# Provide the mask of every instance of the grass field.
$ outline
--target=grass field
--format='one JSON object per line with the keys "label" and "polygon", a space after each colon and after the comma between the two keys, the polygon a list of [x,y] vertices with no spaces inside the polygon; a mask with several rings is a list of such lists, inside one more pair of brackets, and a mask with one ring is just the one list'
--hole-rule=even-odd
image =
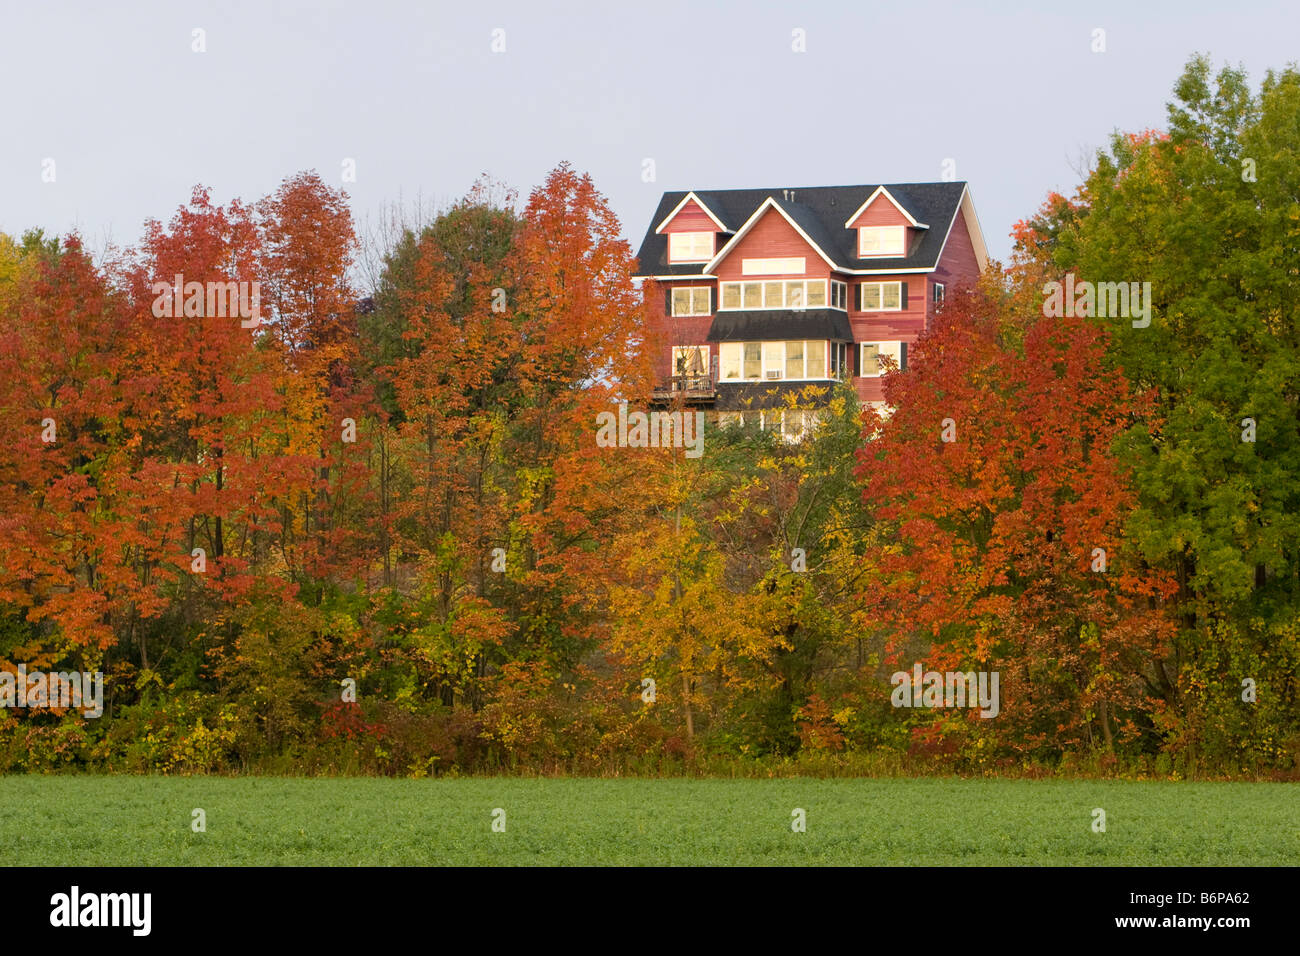
{"label": "grass field", "polygon": [[[1300,863],[1300,785],[1260,783],[1172,783],[927,779],[638,780],[485,778],[445,780],[0,776],[0,835],[9,865],[683,865],[1295,865]],[[807,831],[791,832],[792,809],[806,810]],[[1092,832],[1093,808],[1106,810],[1106,833]],[[206,811],[206,832],[191,831],[192,809]],[[505,832],[492,832],[493,808],[505,810]]]}

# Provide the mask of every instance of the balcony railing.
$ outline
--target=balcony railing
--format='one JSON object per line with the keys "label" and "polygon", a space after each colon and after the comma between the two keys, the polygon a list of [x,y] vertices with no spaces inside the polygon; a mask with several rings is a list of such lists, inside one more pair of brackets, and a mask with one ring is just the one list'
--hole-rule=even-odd
{"label": "balcony railing", "polygon": [[712,375],[705,373],[700,374],[685,374],[672,376],[669,380],[656,386],[653,397],[661,400],[675,398],[710,400],[717,397],[717,390]]}

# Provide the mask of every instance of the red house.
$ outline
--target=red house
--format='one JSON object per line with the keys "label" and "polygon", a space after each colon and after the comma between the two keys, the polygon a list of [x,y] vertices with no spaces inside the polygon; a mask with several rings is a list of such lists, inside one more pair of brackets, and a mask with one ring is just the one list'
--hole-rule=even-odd
{"label": "red house", "polygon": [[[851,377],[861,401],[880,404],[884,356],[907,368],[907,347],[927,328],[947,289],[973,282],[987,265],[986,249],[966,182],[938,182],[877,185],[675,192],[664,194],[639,251],[639,270],[662,343],[656,402],[683,401],[715,412],[722,423],[748,416],[794,440],[803,434],[830,391],[807,388]],[[789,409],[788,393],[799,393],[801,409]]]}

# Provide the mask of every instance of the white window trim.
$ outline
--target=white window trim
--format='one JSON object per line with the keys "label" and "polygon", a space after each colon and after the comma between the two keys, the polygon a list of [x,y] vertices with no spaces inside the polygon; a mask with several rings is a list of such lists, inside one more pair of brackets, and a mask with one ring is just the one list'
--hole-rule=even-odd
{"label": "white window trim", "polygon": [[[863,341],[858,343],[859,348],[858,377],[865,378],[880,378],[886,373],[883,369],[874,373],[867,374],[863,372],[864,366],[863,351],[866,346],[877,346],[877,354],[892,358],[895,362],[899,371],[902,367],[902,340],[881,340],[877,341]],[[890,346],[894,347],[890,353],[883,352],[883,346]]]}
{"label": "white window trim", "polygon": [[[870,258],[905,258],[907,249],[906,227],[902,225],[890,225],[886,226],[865,226],[857,228],[859,240],[858,245],[859,258],[865,259]],[[899,252],[883,252],[864,249],[863,244],[868,232],[875,232],[878,236],[885,230],[896,230],[899,238]]]}
{"label": "white window trim", "polygon": [[677,313],[675,305],[675,296],[670,295],[670,317],[696,317],[712,315],[711,304],[711,286],[674,286],[671,290],[672,294],[678,291],[691,291],[692,310],[696,297],[695,293],[699,291],[705,292],[705,311],[701,312],[692,311],[683,313]]}
{"label": "white window trim", "polygon": [[776,258],[748,258],[742,259],[742,276],[763,276],[772,277],[802,275],[806,274],[806,257],[778,257]]}
{"label": "white window trim", "polygon": [[[829,286],[825,286],[825,304],[817,305],[809,305],[808,287],[818,284],[825,284],[827,280],[812,279],[806,280],[751,277],[743,280],[721,282],[719,286],[719,298],[717,311],[750,311],[773,308],[796,310],[829,308]],[[779,306],[767,306],[766,301],[766,282],[783,282],[783,304]],[[760,305],[753,307],[745,307],[742,286],[748,283],[754,283],[760,285]],[[804,300],[802,305],[797,307],[788,304],[789,284],[801,283],[804,291]],[[725,294],[727,286],[735,286],[740,292],[740,307],[725,307]]]}
{"label": "white window trim", "polygon": [[[718,350],[719,358],[719,382],[737,382],[744,381],[743,375],[744,367],[744,356],[743,343],[737,342],[724,342],[719,344]],[[735,378],[727,375],[729,355],[734,355],[736,369],[739,374]]]}
{"label": "white window trim", "polygon": [[[830,279],[831,286],[828,289],[828,296],[827,300],[829,308],[834,308],[838,310],[848,312],[848,293],[849,283],[838,280]],[[833,287],[837,285],[843,289],[843,305],[838,305],[831,304],[833,301]]]}
{"label": "white window trim", "polygon": [[[785,341],[763,341],[762,346],[762,381],[785,381]],[[770,375],[769,371],[775,371],[777,375]]]}
{"label": "white window trim", "polygon": [[[879,281],[858,283],[858,312],[886,312],[903,311],[902,300],[902,284],[901,280],[893,281]],[[874,285],[881,287],[880,295],[881,307],[868,309],[863,306],[863,299],[862,286]],[[900,286],[898,299],[899,303],[897,307],[886,307],[882,304],[884,300],[883,289],[884,285],[896,285]]]}
{"label": "white window trim", "polygon": [[[719,371],[718,382],[723,383],[750,383],[768,381],[792,381],[823,382],[836,380],[830,369],[831,359],[829,349],[834,343],[824,339],[814,340],[787,340],[803,342],[804,355],[804,376],[795,378],[786,375],[786,340],[754,342],[719,342]],[[746,344],[760,346],[760,374],[758,378],[745,378],[744,349]],[[821,376],[811,377],[807,375],[808,357],[820,345],[823,359]],[[736,356],[736,367],[741,377],[727,378],[728,354]],[[767,378],[769,368],[780,371],[780,378]],[[777,345],[781,356],[779,365],[773,361],[777,351]]]}
{"label": "white window trim", "polygon": [[[690,232],[678,232],[670,233],[668,241],[669,245],[668,254],[670,263],[678,264],[705,263],[712,260],[716,246],[716,234],[712,232],[692,231]],[[705,255],[689,258],[678,258],[673,256],[673,240],[679,236],[709,236],[709,252]]]}
{"label": "white window trim", "polygon": [[[848,372],[848,352],[847,347],[848,343],[840,341],[828,341],[827,372],[827,378],[833,380],[842,380]],[[836,359],[840,360],[837,367],[833,368]]]}
{"label": "white window trim", "polygon": [[689,354],[694,351],[699,351],[702,356],[703,371],[698,374],[709,375],[711,359],[709,347],[705,345],[693,345],[689,346],[670,346],[670,365],[671,375],[675,377],[680,374],[690,374],[686,372],[678,373],[677,362],[679,353]]}
{"label": "white window trim", "polygon": [[937,305],[942,304],[946,297],[946,283],[933,281],[932,302]]}

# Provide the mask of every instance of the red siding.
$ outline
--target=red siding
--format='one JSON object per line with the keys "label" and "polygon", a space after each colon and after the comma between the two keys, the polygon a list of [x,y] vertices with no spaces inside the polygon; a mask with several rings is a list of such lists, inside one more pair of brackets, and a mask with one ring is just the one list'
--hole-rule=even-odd
{"label": "red siding", "polygon": [[742,275],[742,263],[744,258],[767,258],[804,257],[806,273],[790,273],[765,278],[824,278],[830,275],[830,268],[814,248],[804,240],[776,208],[770,208],[763,216],[717,266],[715,273],[720,281],[760,278]]}
{"label": "red siding", "polygon": [[949,235],[947,242],[931,279],[945,284],[945,294],[961,286],[974,284],[979,275],[979,265],[963,212],[960,208]]}
{"label": "red siding", "polygon": [[665,234],[677,232],[716,232],[718,227],[699,205],[692,199],[670,220],[663,230]]}
{"label": "red siding", "polygon": [[[880,377],[861,378],[855,374],[859,369],[860,351],[859,344],[863,342],[886,341],[898,341],[914,343],[926,327],[928,310],[926,296],[929,284],[924,274],[897,274],[863,277],[855,280],[850,289],[850,323],[854,336],[850,366],[855,373],[854,384],[861,401],[882,401]],[[901,281],[907,286],[907,308],[899,311],[883,311],[863,312],[858,310],[857,286],[864,281]]]}
{"label": "red siding", "polygon": [[909,220],[895,205],[882,194],[875,199],[849,226],[854,229],[865,226],[911,225]]}
{"label": "red siding", "polygon": [[712,291],[714,309],[717,304],[717,284],[709,280],[688,279],[680,281],[647,280],[643,286],[648,299],[655,376],[658,381],[667,381],[672,375],[671,355],[673,346],[707,346],[711,362],[716,346],[706,342],[712,319],[711,315],[687,317],[673,317],[666,307],[670,290],[674,287],[691,287],[708,286]]}

